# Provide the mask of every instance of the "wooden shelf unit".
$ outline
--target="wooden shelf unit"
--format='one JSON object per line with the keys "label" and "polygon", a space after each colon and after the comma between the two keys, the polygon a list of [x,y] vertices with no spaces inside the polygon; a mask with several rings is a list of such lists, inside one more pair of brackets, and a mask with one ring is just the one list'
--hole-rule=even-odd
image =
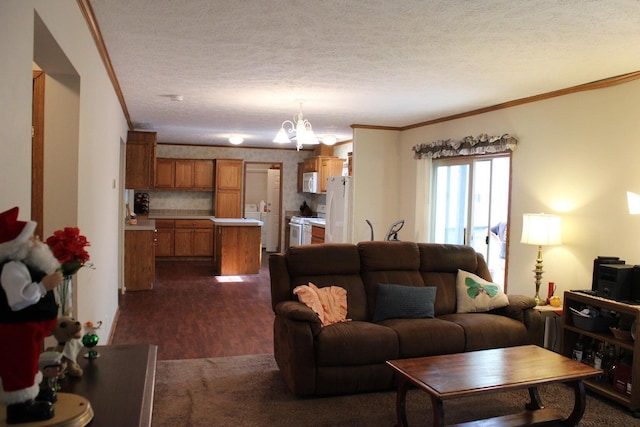
{"label": "wooden shelf unit", "polygon": [[595,340],[615,345],[618,348],[633,352],[631,381],[633,385],[630,397],[614,389],[612,385],[592,380],[585,380],[585,386],[591,390],[629,408],[633,413],[635,417],[640,417],[640,336],[637,340],[627,341],[618,339],[609,331],[600,332],[590,331],[574,326],[573,318],[571,312],[570,307],[577,309],[587,305],[600,309],[610,310],[635,320],[635,325],[640,325],[640,306],[632,305],[582,293],[567,291],[564,295],[562,354],[571,358],[573,347],[580,336],[589,337]]}

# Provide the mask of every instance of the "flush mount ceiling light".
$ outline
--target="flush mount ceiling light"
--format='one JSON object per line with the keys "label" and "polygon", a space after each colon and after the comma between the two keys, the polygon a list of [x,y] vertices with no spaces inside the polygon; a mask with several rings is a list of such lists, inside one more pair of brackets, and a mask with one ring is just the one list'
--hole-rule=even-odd
{"label": "flush mount ceiling light", "polygon": [[337,138],[336,137],[332,135],[329,135],[322,138],[322,143],[329,146],[336,144],[337,140]]}
{"label": "flush mount ceiling light", "polygon": [[[290,143],[292,138],[296,140],[296,146],[298,151],[305,145],[316,145],[320,143],[315,136],[310,122],[303,117],[302,108],[302,104],[300,101],[300,110],[297,114],[293,116],[293,121],[289,120],[283,121],[281,127],[273,141],[273,142],[282,144],[286,143]],[[293,134],[295,131],[295,135],[290,139],[287,133]]]}
{"label": "flush mount ceiling light", "polygon": [[235,135],[229,137],[228,140],[231,144],[236,145],[243,144],[241,143],[245,140],[240,136]]}

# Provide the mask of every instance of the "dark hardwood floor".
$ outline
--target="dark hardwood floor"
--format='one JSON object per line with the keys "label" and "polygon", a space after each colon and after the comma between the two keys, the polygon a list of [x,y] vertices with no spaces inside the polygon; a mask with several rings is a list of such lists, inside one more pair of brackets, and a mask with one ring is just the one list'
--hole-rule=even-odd
{"label": "dark hardwood floor", "polygon": [[270,288],[268,266],[268,254],[263,253],[262,266],[259,275],[235,276],[239,281],[229,281],[231,277],[213,276],[212,262],[196,261],[156,261],[156,282],[153,291],[129,292],[119,296],[120,311],[111,344],[122,344],[145,343],[158,345],[158,360],[201,358],[269,353],[273,352],[273,324],[274,316],[270,303]]}

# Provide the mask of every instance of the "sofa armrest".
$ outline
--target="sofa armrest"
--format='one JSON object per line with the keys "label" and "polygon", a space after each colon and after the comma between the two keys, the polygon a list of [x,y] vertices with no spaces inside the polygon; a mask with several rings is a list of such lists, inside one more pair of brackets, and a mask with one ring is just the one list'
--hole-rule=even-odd
{"label": "sofa armrest", "polygon": [[309,323],[311,329],[314,336],[319,332],[322,326],[318,314],[306,305],[300,302],[294,301],[285,301],[276,305],[275,310],[276,316],[280,316],[289,320]]}
{"label": "sofa armrest", "polygon": [[524,311],[528,309],[532,308],[536,306],[535,300],[533,298],[521,295],[507,295],[509,301],[509,305],[489,311],[493,314],[497,314],[509,317],[524,323]]}
{"label": "sofa armrest", "polygon": [[315,337],[321,328],[320,320],[316,313],[302,303],[295,301],[282,301],[275,306],[274,335],[274,356],[288,388],[297,396],[305,396],[314,394],[316,389],[316,379],[317,373],[315,343]]}
{"label": "sofa armrest", "polygon": [[522,295],[507,295],[509,301],[509,305],[498,309],[492,310],[491,313],[497,314],[509,317],[522,322],[526,326],[531,344],[539,345],[542,334],[543,323],[540,313],[534,309],[536,305],[534,298]]}

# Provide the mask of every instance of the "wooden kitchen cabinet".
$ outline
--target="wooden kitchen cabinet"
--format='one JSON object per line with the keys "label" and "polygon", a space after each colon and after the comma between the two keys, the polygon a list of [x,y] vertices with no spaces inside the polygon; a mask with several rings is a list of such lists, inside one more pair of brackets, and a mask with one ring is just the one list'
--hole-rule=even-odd
{"label": "wooden kitchen cabinet", "polygon": [[322,193],[326,193],[326,188],[327,178],[331,176],[341,176],[344,160],[336,157],[324,156],[318,156],[306,159],[298,166],[298,192],[302,192],[303,174],[309,172],[317,172],[319,181],[318,192]]}
{"label": "wooden kitchen cabinet", "polygon": [[155,171],[157,136],[156,132],[129,131],[127,139],[126,150],[125,183],[125,188],[141,190],[153,189],[155,180]]}
{"label": "wooden kitchen cabinet", "polygon": [[327,182],[327,178],[333,176],[341,176],[344,160],[339,158],[325,158],[320,158],[320,167],[318,175],[319,183],[319,191],[322,193],[326,193]]}
{"label": "wooden kitchen cabinet", "polygon": [[192,160],[183,160],[178,159],[174,160],[175,168],[175,174],[173,186],[177,189],[189,189],[194,187],[194,164]]}
{"label": "wooden kitchen cabinet", "polygon": [[199,159],[177,159],[164,158],[156,160],[156,189],[163,189],[188,190],[203,191],[211,191],[213,188],[213,160]]}
{"label": "wooden kitchen cabinet", "polygon": [[194,188],[198,189],[207,190],[213,190],[213,160],[193,160],[194,168]]}
{"label": "wooden kitchen cabinet", "polygon": [[125,230],[125,287],[126,291],[131,291],[152,290],[155,279],[155,230]]}
{"label": "wooden kitchen cabinet", "polygon": [[215,224],[215,244],[214,267],[217,275],[233,275],[258,274],[260,270],[262,253],[261,244],[261,226],[250,226],[242,225],[238,226],[230,225],[221,225]]}
{"label": "wooden kitchen cabinet", "polygon": [[215,164],[215,189],[214,191],[215,217],[220,218],[240,218],[242,214],[242,191],[243,169],[243,159],[216,159]]}
{"label": "wooden kitchen cabinet", "polygon": [[325,239],[325,228],[313,225],[312,224],[311,244],[319,244],[324,243]]}
{"label": "wooden kitchen cabinet", "polygon": [[174,220],[156,220],[156,231],[157,229],[155,255],[157,257],[170,257],[174,256],[174,243],[175,229]]}
{"label": "wooden kitchen cabinet", "polygon": [[169,189],[173,188],[175,179],[175,162],[171,159],[167,159],[161,158],[156,160],[156,168],[155,189]]}
{"label": "wooden kitchen cabinet", "polygon": [[183,256],[196,257],[204,256],[209,257],[213,257],[213,223],[209,220],[189,220],[175,219],[174,242],[174,256],[179,257]]}
{"label": "wooden kitchen cabinet", "polygon": [[298,162],[297,179],[297,192],[299,193],[303,192],[303,182],[304,166],[304,162],[300,162],[299,164]]}
{"label": "wooden kitchen cabinet", "polygon": [[320,157],[310,157],[312,158],[305,159],[304,162],[303,166],[304,170],[303,171],[304,173],[311,172],[318,172],[319,170],[320,165],[319,161]]}

